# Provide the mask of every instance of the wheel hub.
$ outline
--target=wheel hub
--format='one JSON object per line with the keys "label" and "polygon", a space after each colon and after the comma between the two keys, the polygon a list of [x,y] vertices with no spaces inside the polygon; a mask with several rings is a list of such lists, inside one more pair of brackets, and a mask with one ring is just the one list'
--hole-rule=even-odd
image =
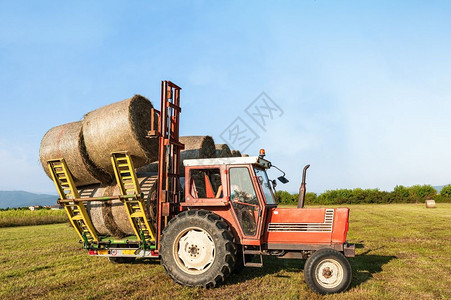
{"label": "wheel hub", "polygon": [[318,283],[322,286],[326,288],[333,288],[338,286],[343,280],[343,268],[340,263],[335,260],[331,259],[325,259],[318,264],[316,268],[315,275]]}
{"label": "wheel hub", "polygon": [[201,229],[191,229],[179,235],[178,243],[176,243],[177,249],[177,255],[176,260],[185,272],[192,274],[199,274],[205,272],[211,265],[214,260],[215,254],[214,249],[215,245],[210,235],[205,231]]}
{"label": "wheel hub", "polygon": [[329,268],[331,267],[327,267],[323,269],[322,274],[324,277],[328,279],[328,278],[332,277],[333,271]]}
{"label": "wheel hub", "polygon": [[197,245],[192,245],[188,248],[190,255],[191,256],[195,256],[193,257],[197,256],[198,252],[199,254],[199,248],[198,250]]}

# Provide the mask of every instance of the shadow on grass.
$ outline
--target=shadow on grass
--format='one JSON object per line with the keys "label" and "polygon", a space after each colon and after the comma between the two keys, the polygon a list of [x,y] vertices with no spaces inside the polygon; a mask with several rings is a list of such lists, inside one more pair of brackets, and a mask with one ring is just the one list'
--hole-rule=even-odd
{"label": "shadow on grass", "polygon": [[[241,283],[257,278],[272,275],[277,278],[289,278],[292,276],[288,274],[277,274],[282,271],[299,273],[304,271],[305,260],[297,259],[280,259],[270,256],[264,256],[264,266],[260,268],[245,267],[238,271],[234,271],[225,283],[225,286]],[[369,255],[372,250],[368,250],[363,253],[352,258],[349,258],[353,271],[353,276],[350,288],[358,286],[372,278],[374,274],[378,273],[382,271],[381,267],[397,257],[395,256]],[[160,265],[160,259],[150,259],[138,259],[130,264],[137,264]],[[356,244],[356,248],[364,248],[363,244]]]}
{"label": "shadow on grass", "polygon": [[[276,274],[282,271],[298,273],[304,271],[305,260],[295,259],[279,259],[275,257],[264,257],[264,268],[245,268],[240,271],[233,273],[226,282],[226,285],[234,284],[273,274],[274,277],[283,278],[288,278],[292,276],[285,274]],[[349,258],[353,271],[352,281],[350,288],[358,286],[372,278],[377,273],[382,272],[382,267],[397,256],[369,255],[370,250],[362,254],[357,255],[353,258]],[[359,249],[363,247],[355,247]]]}
{"label": "shadow on grass", "polygon": [[361,254],[349,259],[353,269],[353,276],[350,288],[356,287],[372,278],[374,274],[378,273],[382,271],[382,266],[386,264],[392,260],[398,258],[395,256],[373,255],[367,254],[373,250],[368,250]]}
{"label": "shadow on grass", "polygon": [[277,278],[289,278],[292,276],[289,274],[278,274],[280,271],[293,272],[297,273],[302,272],[305,262],[304,260],[296,259],[279,259],[275,257],[269,256],[264,256],[264,265],[262,268],[248,267],[244,267],[240,270],[234,271],[230,277],[226,280],[225,285],[231,285],[244,282],[256,278],[263,277],[268,275],[272,275]]}
{"label": "shadow on grass", "polygon": [[130,263],[131,264],[138,264],[155,265],[160,265],[160,259],[158,258],[139,258],[141,259],[136,259],[136,260]]}

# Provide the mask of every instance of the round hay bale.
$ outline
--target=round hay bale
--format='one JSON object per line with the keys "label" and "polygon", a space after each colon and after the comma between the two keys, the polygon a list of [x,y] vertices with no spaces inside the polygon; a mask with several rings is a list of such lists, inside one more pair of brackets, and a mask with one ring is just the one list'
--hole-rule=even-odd
{"label": "round hay bale", "polygon": [[226,144],[215,144],[216,152],[216,157],[220,158],[225,157],[232,157],[232,153],[228,145]]}
{"label": "round hay bale", "polygon": [[[111,235],[110,231],[107,227],[104,221],[103,210],[103,202],[99,201],[88,201],[85,205],[88,213],[90,216],[93,225],[95,229],[99,234],[106,235]],[[105,193],[105,189],[99,184],[91,186],[84,186],[79,189],[79,194],[81,198],[103,197]]]}
{"label": "round hay bale", "polygon": [[436,204],[435,200],[429,199],[425,201],[426,208],[436,208]]}
{"label": "round hay bale", "polygon": [[87,153],[96,166],[109,174],[113,174],[113,169],[111,164],[110,153],[116,151],[128,151],[132,158],[135,167],[139,167],[158,159],[158,137],[147,138],[148,133],[151,128],[151,108],[153,107],[149,100],[139,95],[135,95],[134,97],[105,106],[86,114],[83,120],[83,134],[86,146]]}
{"label": "round hay bale", "polygon": [[180,142],[185,145],[185,149],[181,152],[180,159],[181,157],[180,168],[180,175],[183,176],[185,175],[185,172],[183,164],[183,160],[188,159],[211,158],[216,158],[216,149],[213,138],[210,136],[184,136],[180,138]]}
{"label": "round hay bale", "polygon": [[213,138],[210,136],[182,136],[179,141],[185,145],[184,151],[181,151],[181,156],[182,160],[186,159],[205,158],[214,158],[216,155],[216,149]]}
{"label": "round hay bale", "polygon": [[[99,234],[112,236],[118,238],[122,238],[128,235],[134,235],[134,232],[123,204],[119,199],[105,201],[88,201],[86,207],[87,211],[91,218],[94,227]],[[150,222],[156,222],[156,200],[157,176],[154,174],[144,174],[138,174],[138,179],[144,198],[146,213]],[[115,184],[111,185],[98,185],[95,187],[87,187],[80,190],[80,196],[87,197],[96,197],[115,196],[120,195],[119,187]]]}
{"label": "round hay bale", "polygon": [[240,151],[238,150],[232,150],[231,153],[232,151],[232,156],[235,157],[241,157],[242,155]]}
{"label": "round hay bale", "polygon": [[91,160],[86,150],[84,138],[82,132],[82,122],[73,122],[52,128],[45,134],[41,142],[39,155],[42,166],[47,175],[52,178],[47,166],[47,160],[64,158],[73,177],[75,185],[79,186],[92,184],[110,180],[112,178],[96,166]]}

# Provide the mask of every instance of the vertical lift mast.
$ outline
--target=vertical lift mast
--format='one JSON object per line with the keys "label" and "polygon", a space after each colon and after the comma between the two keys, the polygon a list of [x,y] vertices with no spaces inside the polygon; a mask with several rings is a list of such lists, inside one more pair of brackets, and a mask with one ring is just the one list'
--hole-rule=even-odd
{"label": "vertical lift mast", "polygon": [[180,143],[179,138],[179,134],[180,114],[181,110],[180,103],[180,92],[181,88],[169,81],[163,81],[161,88],[161,112],[159,112],[159,132],[152,131],[151,134],[155,135],[156,132],[159,135],[159,164],[157,196],[158,201],[157,212],[157,236],[156,241],[158,250],[161,235],[164,228],[167,224],[171,215],[178,206],[181,200],[180,171],[180,151],[184,148],[184,144]]}

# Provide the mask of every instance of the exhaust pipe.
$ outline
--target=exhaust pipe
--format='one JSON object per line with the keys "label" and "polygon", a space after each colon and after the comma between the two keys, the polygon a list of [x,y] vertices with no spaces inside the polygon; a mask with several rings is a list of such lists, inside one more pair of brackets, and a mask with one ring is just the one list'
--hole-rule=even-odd
{"label": "exhaust pipe", "polygon": [[305,166],[303,170],[302,181],[299,191],[299,195],[298,204],[297,208],[303,208],[304,206],[306,190],[306,181],[305,183],[306,178],[306,174],[307,170],[310,166],[309,164]]}

